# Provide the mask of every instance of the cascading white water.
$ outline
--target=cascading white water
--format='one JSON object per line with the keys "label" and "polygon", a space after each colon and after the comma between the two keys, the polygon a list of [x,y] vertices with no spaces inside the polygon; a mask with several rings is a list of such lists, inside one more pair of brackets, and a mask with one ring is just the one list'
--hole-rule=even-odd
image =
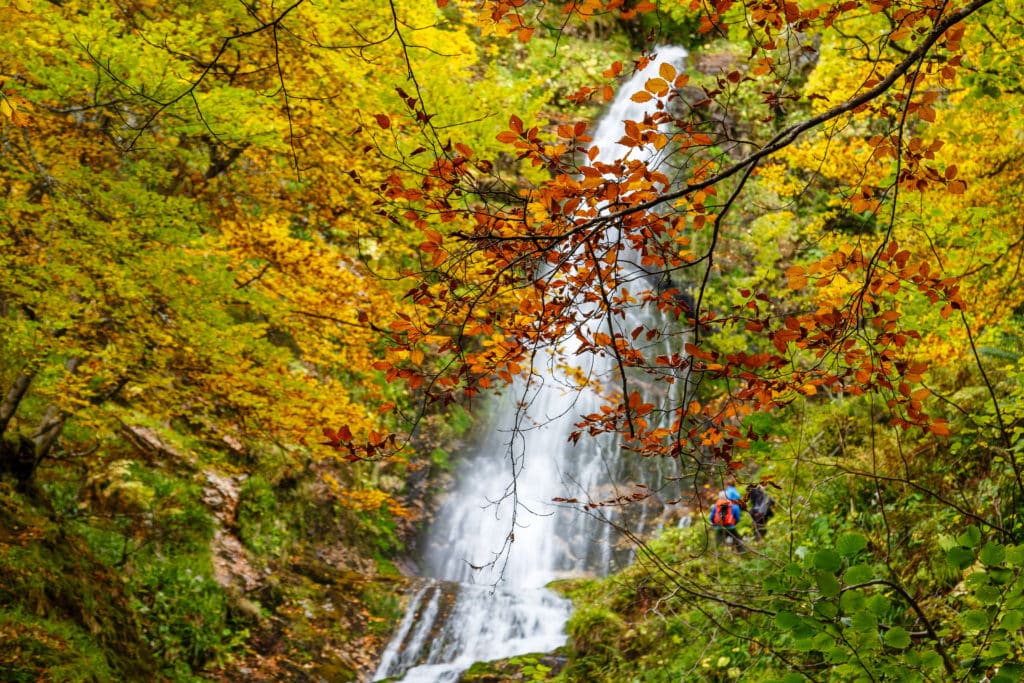
{"label": "cascading white water", "polygon": [[[422,566],[430,580],[411,600],[404,618],[381,659],[374,681],[400,677],[407,683],[455,681],[472,663],[555,649],[565,642],[564,627],[570,613],[569,603],[544,587],[551,581],[565,576],[604,575],[629,558],[629,551],[616,549],[612,525],[606,521],[615,511],[602,509],[602,514],[582,514],[578,508],[552,504],[552,499],[606,494],[609,499],[618,495],[615,488],[637,472],[627,469],[619,457],[621,442],[613,435],[571,443],[568,438],[580,416],[598,411],[601,400],[594,392],[577,392],[569,381],[548,368],[537,368],[533,383],[515,385],[502,397],[498,397],[489,433],[460,464],[458,483],[446,498],[428,532]],[[616,141],[622,137],[622,121],[643,119],[645,108],[629,99],[664,61],[680,66],[687,55],[681,48],[660,48],[655,61],[625,84],[593,133],[593,143],[600,151],[599,160],[611,161],[627,153]],[[605,376],[612,366],[590,366],[580,369],[590,376]],[[654,161],[655,150],[647,150],[646,160]]]}

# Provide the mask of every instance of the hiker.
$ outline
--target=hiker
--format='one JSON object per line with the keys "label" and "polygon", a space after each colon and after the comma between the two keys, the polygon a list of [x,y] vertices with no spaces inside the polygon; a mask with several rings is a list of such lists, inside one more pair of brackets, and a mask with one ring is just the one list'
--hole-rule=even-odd
{"label": "hiker", "polygon": [[768,493],[761,484],[754,484],[748,492],[748,510],[750,514],[754,531],[755,537],[760,538],[764,538],[766,534],[768,521],[774,514],[773,510],[774,500]]}
{"label": "hiker", "polygon": [[[736,527],[741,517],[741,509],[735,499],[730,498],[727,491],[721,491],[711,508],[709,519],[715,530],[716,541],[720,544],[724,542],[731,543],[737,552],[742,550],[742,542]],[[736,496],[740,496],[737,491]]]}

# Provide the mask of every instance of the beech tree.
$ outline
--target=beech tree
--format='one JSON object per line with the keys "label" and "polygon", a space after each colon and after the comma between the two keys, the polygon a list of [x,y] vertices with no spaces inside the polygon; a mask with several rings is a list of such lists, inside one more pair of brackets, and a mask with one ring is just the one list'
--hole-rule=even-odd
{"label": "beech tree", "polygon": [[[25,1],[5,8],[7,39],[0,48],[0,134],[4,233],[0,298],[3,467],[28,483],[44,458],[80,460],[140,420],[182,428],[213,447],[245,452],[256,445],[324,456],[322,427],[341,425],[365,450],[394,448],[394,411],[408,406],[402,394],[387,386],[372,365],[381,344],[376,326],[411,309],[388,281],[414,261],[415,244],[379,215],[377,186],[394,172],[383,153],[410,154],[416,151],[378,125],[405,100],[386,80],[404,81],[410,50],[424,55],[419,64],[444,63],[417,82],[440,93],[434,101],[450,112],[432,125],[470,117],[438,84],[446,77],[477,78],[478,56],[463,27],[431,27],[436,12],[415,2],[404,8],[353,2],[329,10],[306,2],[262,9],[244,4],[60,3]],[[341,499],[357,507],[389,501],[357,467],[355,475],[338,485]],[[415,27],[415,48],[396,39]],[[497,83],[477,88],[485,99],[501,89]]]}

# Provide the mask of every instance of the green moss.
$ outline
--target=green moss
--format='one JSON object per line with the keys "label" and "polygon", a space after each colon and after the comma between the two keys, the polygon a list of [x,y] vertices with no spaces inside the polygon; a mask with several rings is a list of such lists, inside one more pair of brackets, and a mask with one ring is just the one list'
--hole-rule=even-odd
{"label": "green moss", "polygon": [[[36,673],[41,677],[46,667],[56,666],[68,680],[91,680],[148,681],[159,680],[158,664],[140,629],[137,615],[133,612],[121,576],[98,559],[80,538],[69,534],[38,514],[19,496],[6,487],[0,487],[0,577],[0,604],[5,605],[5,623],[9,629],[24,615],[27,619],[22,629],[25,635],[13,644],[7,641],[3,657],[9,666],[45,667]],[[67,660],[54,660],[62,646],[67,648]]]}
{"label": "green moss", "polygon": [[[0,488],[0,604],[8,605],[4,622],[19,630],[20,638],[6,641],[2,659],[12,671],[0,679],[128,681],[193,680],[198,670],[232,656],[246,631],[229,620],[229,601],[223,589],[213,581],[209,546],[214,526],[196,485],[134,462],[114,461],[115,468],[107,468],[95,491],[79,505],[67,494],[74,486],[50,472],[36,495],[55,493],[53,511],[44,516],[32,501],[5,487]],[[146,495],[121,495],[142,490]]]}
{"label": "green moss", "polygon": [[606,606],[598,604],[587,604],[579,607],[570,618],[567,628],[574,651],[584,656],[599,652],[613,652],[617,650],[627,625],[622,616]]}
{"label": "green moss", "polygon": [[554,581],[548,584],[547,587],[570,599],[574,600],[589,593],[598,585],[598,580],[591,578],[568,578]]}
{"label": "green moss", "polygon": [[553,655],[538,653],[517,656],[507,659],[490,662],[476,662],[467,670],[461,674],[460,681],[464,683],[501,683],[505,681],[544,681],[551,680],[559,671],[564,663],[564,658]]}
{"label": "green moss", "polygon": [[116,679],[116,674],[92,634],[68,622],[58,622],[34,616],[16,609],[0,611],[0,679],[8,683],[32,683],[43,680],[59,683],[102,683]]}

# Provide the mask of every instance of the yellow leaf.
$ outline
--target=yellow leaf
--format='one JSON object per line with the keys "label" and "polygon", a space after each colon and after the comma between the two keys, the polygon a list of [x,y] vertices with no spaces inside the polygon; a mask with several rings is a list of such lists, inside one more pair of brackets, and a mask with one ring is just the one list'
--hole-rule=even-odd
{"label": "yellow leaf", "polygon": [[804,268],[800,266],[794,265],[786,270],[786,275],[788,279],[788,288],[794,290],[804,288],[807,284],[807,276]]}
{"label": "yellow leaf", "polygon": [[671,64],[667,63],[662,63],[659,68],[659,76],[666,81],[671,81],[675,78],[677,73],[675,68]]}
{"label": "yellow leaf", "polygon": [[922,401],[928,397],[931,393],[931,390],[927,388],[919,388],[913,392],[911,396],[913,400]]}
{"label": "yellow leaf", "polygon": [[910,35],[911,31],[910,26],[901,26],[901,27],[892,32],[889,37],[891,42],[896,42],[902,40]]}
{"label": "yellow leaf", "polygon": [[641,103],[649,101],[653,98],[651,94],[644,91],[640,91],[633,94],[630,99],[635,102]]}
{"label": "yellow leaf", "polygon": [[669,87],[669,85],[667,81],[661,78],[654,78],[646,80],[645,89],[654,94],[660,96],[667,94]]}

